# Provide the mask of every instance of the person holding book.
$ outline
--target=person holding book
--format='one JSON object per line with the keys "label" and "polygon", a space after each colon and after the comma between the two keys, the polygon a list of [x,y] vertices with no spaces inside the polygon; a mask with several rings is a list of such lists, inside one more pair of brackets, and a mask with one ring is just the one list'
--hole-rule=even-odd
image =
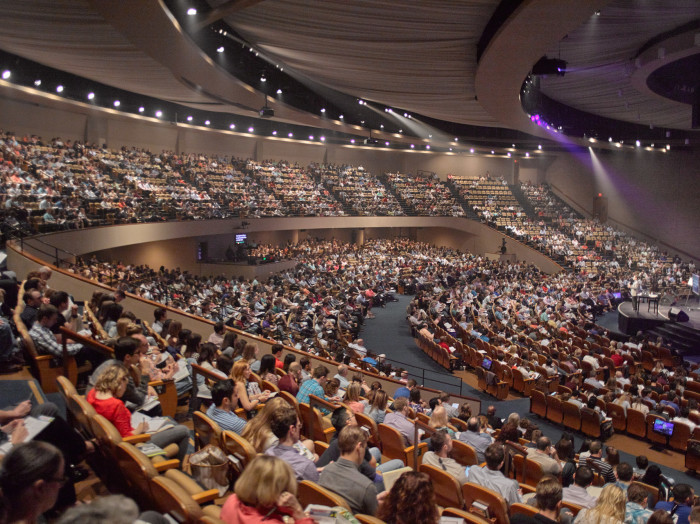
{"label": "person holding book", "polygon": [[[87,395],[87,400],[95,409],[97,413],[103,416],[113,424],[122,437],[140,434],[148,432],[148,423],[144,421],[138,423],[136,427],[132,427],[132,416],[121,399],[126,390],[128,382],[128,373],[126,367],[118,363],[109,366],[100,374],[96,381],[95,386]],[[163,449],[170,444],[177,444],[179,448],[177,458],[182,462],[187,452],[189,444],[189,429],[182,425],[177,425],[173,422],[172,426],[162,429],[151,435],[150,441]]]}

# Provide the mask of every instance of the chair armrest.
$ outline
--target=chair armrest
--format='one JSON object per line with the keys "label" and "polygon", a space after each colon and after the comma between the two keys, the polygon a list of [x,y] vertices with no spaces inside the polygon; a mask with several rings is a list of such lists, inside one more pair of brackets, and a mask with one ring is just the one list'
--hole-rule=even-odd
{"label": "chair armrest", "polygon": [[146,433],[143,434],[133,435],[125,437],[122,438],[123,441],[128,443],[135,444],[149,441],[151,437],[151,435]]}
{"label": "chair armrest", "polygon": [[179,470],[172,469],[167,471],[164,476],[174,481],[188,493],[192,497],[199,495],[204,492],[205,492],[200,484],[194,479],[185,473]]}
{"label": "chair armrest", "polygon": [[156,470],[160,473],[172,469],[180,467],[180,461],[177,459],[171,459],[169,460],[164,460],[160,462],[154,462],[153,465]]}
{"label": "chair armrest", "polygon": [[209,502],[213,501],[219,497],[219,490],[215,489],[211,489],[192,496],[192,499],[200,505]]}
{"label": "chair armrest", "polygon": [[159,380],[156,381],[149,381],[148,385],[155,388],[156,387],[163,386],[165,381]]}
{"label": "chair armrest", "polygon": [[519,486],[523,494],[533,493],[536,492],[536,488],[533,486],[522,483],[519,483]]}

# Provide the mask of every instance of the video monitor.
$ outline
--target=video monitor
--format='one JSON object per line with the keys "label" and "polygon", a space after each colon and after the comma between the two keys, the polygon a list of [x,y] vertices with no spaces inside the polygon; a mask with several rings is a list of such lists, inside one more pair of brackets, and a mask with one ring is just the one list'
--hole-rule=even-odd
{"label": "video monitor", "polygon": [[482,363],[482,367],[487,370],[490,370],[492,365],[492,360],[488,358],[484,358]]}
{"label": "video monitor", "polygon": [[660,434],[670,437],[673,433],[674,427],[674,423],[666,421],[662,419],[655,419],[653,426],[653,431]]}

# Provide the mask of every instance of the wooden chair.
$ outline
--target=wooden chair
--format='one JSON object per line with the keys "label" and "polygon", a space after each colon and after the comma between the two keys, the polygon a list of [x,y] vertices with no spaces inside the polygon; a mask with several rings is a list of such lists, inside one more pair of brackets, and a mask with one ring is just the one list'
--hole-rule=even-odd
{"label": "wooden chair", "polygon": [[429,475],[433,485],[436,497],[436,501],[438,505],[446,507],[464,508],[464,500],[461,489],[460,483],[451,475],[443,470],[427,464],[420,464],[419,471]]}
{"label": "wooden chair", "polygon": [[556,424],[561,424],[563,419],[563,412],[562,401],[558,398],[550,395],[546,397],[547,409],[547,419]]}
{"label": "wooden chair", "polygon": [[417,464],[414,460],[414,450],[415,446],[404,446],[404,436],[397,430],[384,424],[379,424],[378,428],[381,444],[382,442],[382,454],[391,459],[397,459],[402,460],[405,465],[412,468],[417,468],[420,464],[422,456],[427,451],[427,443],[424,442],[417,445],[418,449],[418,459]]}
{"label": "wooden chair", "polygon": [[643,439],[646,438],[647,430],[646,418],[643,412],[628,407],[626,415],[627,417],[627,423],[626,430],[628,434],[639,437]]}
{"label": "wooden chair", "polygon": [[625,410],[622,406],[615,404],[609,401],[606,406],[606,413],[612,420],[613,427],[616,432],[622,432],[626,430],[627,426],[627,418]]}
{"label": "wooden chair", "polygon": [[180,522],[187,524],[198,524],[199,519],[207,515],[216,518],[220,517],[221,507],[213,505],[202,507],[201,504],[213,501],[218,497],[218,490],[214,489],[204,491],[196,495],[191,495],[173,480],[164,476],[157,476],[150,480],[151,492],[158,511],[165,514],[176,514],[181,518]]}
{"label": "wooden chair", "polygon": [[[138,501],[140,507],[148,509],[154,507],[150,485],[150,479],[179,466],[180,462],[176,459],[158,462],[156,465],[134,445],[126,442],[121,442],[116,446],[115,455],[119,469],[125,477],[130,495]],[[178,470],[178,473],[192,482],[194,481]],[[202,491],[200,486],[198,491]]]}
{"label": "wooden chair", "polygon": [[456,417],[452,417],[449,419],[449,423],[457,428],[458,431],[467,431],[468,427],[467,428],[467,423],[460,419]]}
{"label": "wooden chair", "polygon": [[221,446],[221,440],[222,430],[219,425],[205,414],[199,411],[195,411],[193,414],[193,425],[195,437],[195,449],[198,450],[210,444],[219,447]]}
{"label": "wooden chair", "polygon": [[688,440],[687,450],[685,456],[685,467],[690,470],[694,472],[700,471],[700,440],[692,439]]}
{"label": "wooden chair", "polygon": [[570,402],[562,402],[563,419],[562,421],[565,427],[569,428],[576,431],[579,431],[581,427],[581,415],[579,407],[577,405]]}
{"label": "wooden chair", "polygon": [[530,412],[531,412],[543,418],[546,418],[547,412],[547,399],[545,395],[542,391],[536,389],[532,389],[530,397]]}
{"label": "wooden chair", "polygon": [[675,422],[673,433],[670,438],[669,443],[671,448],[685,453],[692,433],[688,425],[683,423]]}
{"label": "wooden chair", "polygon": [[520,514],[532,517],[538,513],[538,509],[535,507],[528,504],[520,503],[515,503],[510,506],[509,511],[509,515],[512,516],[518,514]]}
{"label": "wooden chair", "polygon": [[371,417],[363,413],[355,413],[355,417],[357,421],[359,426],[365,428],[369,431],[369,435],[368,442],[377,448],[380,444],[378,428],[375,420]]}
{"label": "wooden chair", "polygon": [[488,507],[490,518],[495,519],[495,524],[509,524],[508,507],[504,498],[499,494],[491,490],[470,482],[467,482],[462,485],[462,491],[467,512],[475,501],[479,501]]}
{"label": "wooden chair", "polygon": [[72,416],[72,417],[76,424],[77,428],[85,437],[92,438],[94,434],[90,420],[97,414],[93,406],[87,402],[85,398],[79,395],[75,394],[67,397],[67,407]]}
{"label": "wooden chair", "polygon": [[280,390],[279,390],[278,386],[266,380],[262,380],[262,383],[261,388],[264,392],[266,390],[268,391],[275,392],[279,393]]}
{"label": "wooden chair", "polygon": [[570,502],[562,501],[562,507],[569,509],[575,517],[578,513],[580,511],[585,508],[581,506]]}
{"label": "wooden chair", "polygon": [[517,369],[513,369],[513,389],[519,392],[525,396],[529,396],[534,388],[535,383],[534,379],[529,378],[525,377],[521,371]]}
{"label": "wooden chair", "polygon": [[464,466],[469,466],[478,465],[477,453],[474,447],[459,440],[453,439],[452,457],[459,463]]}
{"label": "wooden chair", "polygon": [[334,427],[324,428],[321,412],[315,408],[311,408],[307,403],[299,403],[298,405],[304,427],[304,433],[309,439],[330,442],[335,431]]}
{"label": "wooden chair", "polygon": [[477,515],[455,508],[447,507],[443,509],[443,510],[441,515],[447,517],[454,517],[461,518],[468,524],[492,524],[490,520],[487,520]]}
{"label": "wooden chair", "polygon": [[646,424],[647,436],[648,440],[654,443],[661,444],[665,446],[667,443],[667,439],[665,436],[658,433],[653,430],[654,421],[658,419],[663,420],[663,417],[656,415],[652,414],[648,414],[646,418]]}
{"label": "wooden chair", "polygon": [[309,504],[318,504],[332,507],[339,506],[350,510],[349,504],[343,497],[311,481],[305,480],[298,483],[297,494],[297,498],[304,509]]}
{"label": "wooden chair", "polygon": [[227,455],[232,455],[237,459],[238,463],[234,463],[234,471],[237,477],[249,463],[257,456],[257,452],[250,442],[241,436],[229,430],[223,430],[221,437],[221,442],[224,450]]}
{"label": "wooden chair", "polygon": [[532,460],[526,459],[524,466],[525,470],[523,483],[532,486],[536,486],[541,478],[544,476],[542,465]]}
{"label": "wooden chair", "polygon": [[581,431],[586,435],[596,439],[601,439],[601,424],[599,414],[595,411],[589,408],[584,408],[580,410],[581,418]]}

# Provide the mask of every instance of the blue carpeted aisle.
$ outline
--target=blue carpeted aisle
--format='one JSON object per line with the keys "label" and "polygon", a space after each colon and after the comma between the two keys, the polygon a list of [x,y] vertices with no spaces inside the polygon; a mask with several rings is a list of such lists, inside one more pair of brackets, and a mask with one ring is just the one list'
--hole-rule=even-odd
{"label": "blue carpeted aisle", "polygon": [[[489,405],[495,405],[498,416],[505,418],[514,412],[535,421],[542,431],[554,442],[558,441],[564,431],[563,427],[556,425],[529,413],[530,402],[528,398],[500,401],[470,386],[457,377],[448,373],[420,350],[411,335],[406,318],[406,309],[412,297],[401,295],[395,295],[399,302],[388,303],[385,308],[372,308],[376,318],[365,320],[360,335],[369,351],[379,354],[384,353],[393,366],[407,369],[411,376],[424,386],[481,399],[484,412]],[[696,493],[700,492],[700,480],[692,475],[659,464],[665,475],[675,479],[677,483],[687,483],[694,487]],[[635,465],[635,457],[619,449],[622,461]],[[584,437],[578,432],[575,436],[575,449],[578,450]],[[616,311],[606,321],[616,322]]]}

